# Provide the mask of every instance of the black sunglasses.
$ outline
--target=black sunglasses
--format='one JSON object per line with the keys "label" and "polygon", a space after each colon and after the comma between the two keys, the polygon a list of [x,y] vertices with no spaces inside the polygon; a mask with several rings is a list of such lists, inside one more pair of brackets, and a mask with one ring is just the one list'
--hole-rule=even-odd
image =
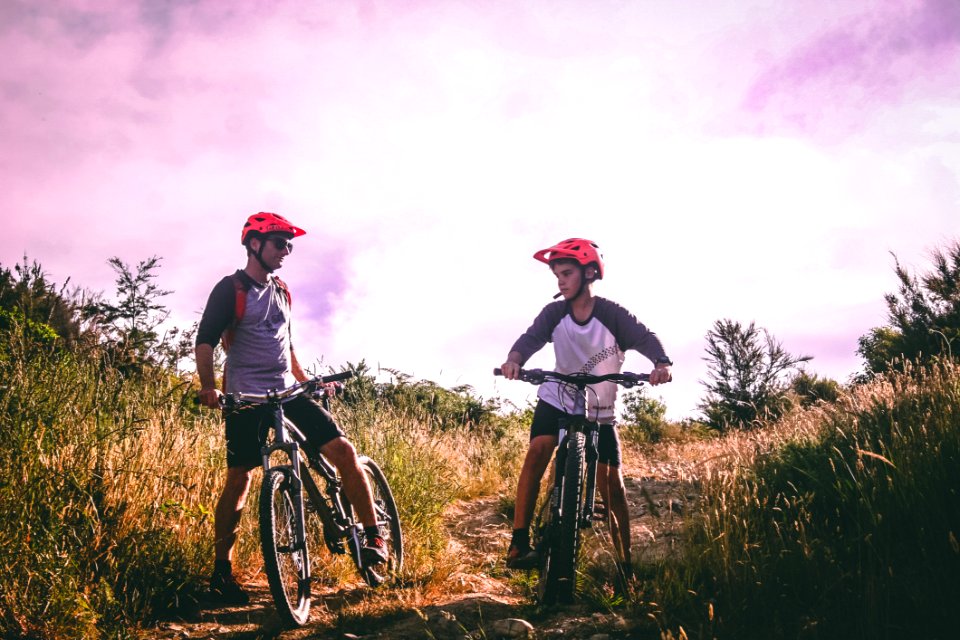
{"label": "black sunglasses", "polygon": [[285,248],[288,252],[292,252],[293,248],[293,243],[289,240],[283,237],[279,236],[271,236],[266,239],[271,242],[278,251],[283,251]]}

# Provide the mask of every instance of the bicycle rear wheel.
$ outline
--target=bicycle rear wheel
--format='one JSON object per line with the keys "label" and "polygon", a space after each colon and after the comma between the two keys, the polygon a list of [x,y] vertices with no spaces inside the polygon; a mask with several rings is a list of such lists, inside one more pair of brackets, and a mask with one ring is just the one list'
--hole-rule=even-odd
{"label": "bicycle rear wheel", "polygon": [[[380,534],[386,543],[389,555],[388,562],[373,566],[364,566],[359,551],[359,536],[351,544],[351,555],[360,574],[369,585],[375,587],[384,583],[391,576],[401,572],[403,560],[402,531],[399,516],[393,495],[383,472],[373,460],[365,456],[361,456],[358,461],[371,490],[374,509]],[[356,512],[352,512],[354,520],[361,527]]]}
{"label": "bicycle rear wheel", "polygon": [[274,467],[265,472],[261,488],[259,520],[264,565],[272,596],[281,618],[291,625],[302,626],[308,621],[311,601],[308,550],[305,544],[298,549],[295,543],[295,531],[299,515],[295,509],[290,481],[292,473],[290,467]]}

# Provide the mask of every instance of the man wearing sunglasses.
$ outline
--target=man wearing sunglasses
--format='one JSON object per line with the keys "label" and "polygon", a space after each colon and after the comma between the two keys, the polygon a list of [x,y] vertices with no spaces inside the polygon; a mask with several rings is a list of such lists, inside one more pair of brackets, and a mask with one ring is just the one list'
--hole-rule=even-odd
{"label": "man wearing sunglasses", "polygon": [[[216,387],[213,356],[215,345],[222,340],[226,354],[224,369],[224,390],[228,392],[265,393],[270,390],[284,388],[307,377],[296,357],[290,338],[290,296],[286,286],[273,274],[293,251],[292,239],[307,233],[277,214],[262,212],[249,217],[240,237],[248,255],[245,268],[223,278],[211,292],[198,329],[196,341],[196,359],[201,388],[199,395],[202,405],[218,409],[221,393]],[[215,511],[215,564],[210,586],[211,597],[222,604],[246,604],[250,598],[233,575],[232,561],[241,515],[250,486],[252,470],[261,464],[260,452],[272,417],[263,411],[248,410],[225,413],[227,455],[226,481]],[[386,561],[388,552],[376,526],[371,490],[358,464],[356,451],[329,413],[308,396],[300,396],[284,405],[285,415],[305,433],[310,444],[318,449],[339,471],[347,496],[365,527],[364,562],[374,564]]]}

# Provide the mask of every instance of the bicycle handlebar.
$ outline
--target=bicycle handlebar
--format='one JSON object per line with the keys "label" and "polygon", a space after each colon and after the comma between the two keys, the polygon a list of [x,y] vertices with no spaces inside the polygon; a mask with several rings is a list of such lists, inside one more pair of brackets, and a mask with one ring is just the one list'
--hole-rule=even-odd
{"label": "bicycle handlebar", "polygon": [[224,406],[228,407],[238,404],[246,403],[259,404],[278,402],[298,396],[304,393],[313,392],[319,387],[329,383],[333,383],[348,379],[354,376],[352,370],[324,376],[319,375],[312,377],[305,381],[298,382],[283,390],[271,390],[264,394],[256,394],[241,392],[226,394],[222,396]]}
{"label": "bicycle handlebar", "polygon": [[[649,374],[639,374],[630,372],[614,373],[599,375],[594,375],[582,373],[565,374],[553,371],[538,369],[521,369],[519,375],[520,380],[536,385],[542,384],[548,380],[554,380],[575,385],[579,388],[584,388],[588,385],[595,384],[606,381],[614,382],[626,388],[641,385],[649,380]],[[501,368],[494,368],[494,376],[502,375]]]}

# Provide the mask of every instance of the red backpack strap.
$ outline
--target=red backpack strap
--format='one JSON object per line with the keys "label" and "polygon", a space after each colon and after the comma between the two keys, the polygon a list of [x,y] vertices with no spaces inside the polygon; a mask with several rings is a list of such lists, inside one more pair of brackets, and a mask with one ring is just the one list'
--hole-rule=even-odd
{"label": "red backpack strap", "polygon": [[276,283],[278,287],[285,295],[289,308],[292,308],[292,297],[289,289],[285,283],[277,276],[273,276],[273,278]]}
{"label": "red backpack strap", "polygon": [[244,316],[246,304],[247,294],[249,287],[236,273],[231,276],[234,285],[235,293],[234,318],[221,337],[221,341],[225,352],[229,349],[233,341],[236,329]]}

